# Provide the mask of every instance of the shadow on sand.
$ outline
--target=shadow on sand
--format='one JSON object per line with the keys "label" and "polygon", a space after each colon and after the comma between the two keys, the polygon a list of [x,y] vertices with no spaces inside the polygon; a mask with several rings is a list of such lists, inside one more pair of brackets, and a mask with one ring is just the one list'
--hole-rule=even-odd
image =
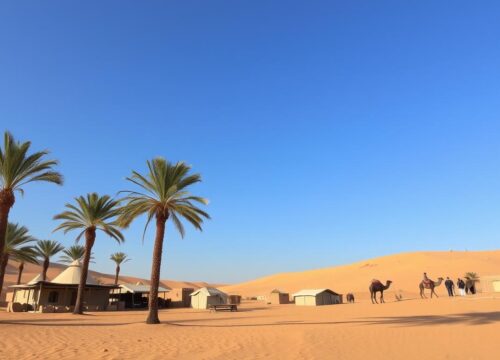
{"label": "shadow on sand", "polygon": [[[408,327],[438,325],[447,325],[462,324],[475,326],[493,324],[500,321],[500,311],[495,312],[473,312],[443,316],[437,315],[408,316],[386,317],[379,317],[339,321],[310,322],[301,320],[280,321],[265,323],[246,324],[242,323],[230,324],[215,324],[210,322],[233,320],[240,321],[251,319],[261,318],[260,316],[244,317],[235,316],[231,317],[203,318],[167,321],[161,323],[168,326],[189,327],[222,328],[253,327],[284,326],[332,325],[390,325],[400,327]],[[112,327],[136,324],[144,324],[144,321],[122,322],[87,322],[93,318],[80,317],[73,319],[30,319],[0,320],[0,325],[14,325],[29,326],[52,327],[64,326],[69,327],[90,327],[94,326],[99,327],[108,326]],[[208,324],[196,324],[196,322],[208,322]]]}

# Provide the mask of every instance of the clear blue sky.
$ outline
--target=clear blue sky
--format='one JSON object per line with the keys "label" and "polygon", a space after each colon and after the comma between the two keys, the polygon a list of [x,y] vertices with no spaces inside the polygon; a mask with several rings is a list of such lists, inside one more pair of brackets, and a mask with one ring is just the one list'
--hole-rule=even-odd
{"label": "clear blue sky", "polygon": [[[201,233],[189,228],[183,241],[169,228],[166,234],[162,278],[234,282],[278,272],[324,267],[396,252],[420,250],[491,249],[500,247],[500,2],[491,1],[227,1],[13,1],[0,3],[0,128],[10,130],[20,140],[32,140],[34,149],[50,148],[66,180],[65,186],[30,185],[18,200],[10,218],[28,226],[36,237],[57,239],[70,246],[74,235],[50,234],[56,224],[51,219],[73,197],[93,191],[111,194],[131,187],[124,179],[132,169],[143,171],[147,159],[160,155],[173,161],[185,160],[203,174],[204,182],[192,190],[212,200],[208,209],[213,218]],[[142,218],[126,231],[126,244],[119,246],[102,234],[97,238],[95,270],[113,272],[109,254],[121,249],[134,259],[123,267],[123,273],[149,277],[153,231],[141,244]]]}

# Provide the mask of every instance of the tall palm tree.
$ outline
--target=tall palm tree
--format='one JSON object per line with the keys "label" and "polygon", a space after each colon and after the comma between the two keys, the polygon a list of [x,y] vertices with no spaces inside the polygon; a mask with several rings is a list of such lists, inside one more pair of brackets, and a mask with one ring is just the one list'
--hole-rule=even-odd
{"label": "tall palm tree", "polygon": [[120,271],[120,265],[123,263],[131,260],[125,253],[121,252],[116,252],[110,256],[110,259],[115,262],[116,266],[115,274],[115,278],[114,285],[118,284],[118,279]]}
{"label": "tall palm tree", "polygon": [[38,240],[35,249],[38,255],[43,261],[42,276],[42,280],[45,281],[47,280],[47,272],[50,265],[50,258],[54,256],[58,253],[64,249],[64,246],[59,243],[59,242],[51,240]]}
{"label": "tall palm tree", "polygon": [[36,253],[31,245],[35,240],[29,233],[27,228],[18,224],[8,223],[6,234],[6,241],[3,253],[0,260],[0,295],[3,285],[5,272],[9,259],[11,259],[22,262],[26,261],[29,262],[36,262]]}
{"label": "tall palm tree", "polygon": [[4,139],[3,150],[0,146],[0,254],[2,254],[5,244],[5,236],[8,224],[9,213],[15,202],[15,197],[14,192],[19,191],[22,195],[24,185],[33,182],[49,182],[61,185],[63,181],[61,174],[53,170],[58,162],[54,160],[47,160],[48,150],[41,151],[31,154],[27,154],[32,143],[28,142],[21,143],[16,141],[9,132],[4,132]]}
{"label": "tall palm tree", "polygon": [[149,172],[144,176],[134,170],[127,180],[138,186],[142,192],[134,191],[122,191],[128,195],[123,200],[127,202],[123,207],[119,221],[122,226],[128,226],[136,217],[145,214],[147,218],[143,235],[143,239],[148,226],[152,219],[155,218],[156,224],[156,231],[152,261],[151,282],[149,301],[149,312],[146,322],[151,325],[160,323],[158,315],[158,292],[164,235],[167,220],[170,219],[182,237],[184,237],[185,229],[179,218],[185,219],[197,229],[202,230],[203,217],[209,219],[209,215],[192,203],[208,204],[207,200],[201,197],[191,195],[188,190],[190,186],[201,181],[201,176],[197,174],[189,174],[191,167],[182,162],[173,164],[162,158],[156,158],[147,162]]}
{"label": "tall palm tree", "polygon": [[77,260],[82,261],[85,251],[85,247],[81,245],[76,244],[71,246],[70,247],[63,250],[63,254],[60,258],[59,260],[60,262],[69,264]]}
{"label": "tall palm tree", "polygon": [[88,270],[93,246],[96,238],[96,233],[99,229],[119,243],[125,240],[116,223],[116,218],[119,213],[119,201],[113,200],[110,196],[106,195],[101,196],[96,193],[89,193],[88,195],[75,198],[75,205],[71,204],[66,204],[67,210],[55,216],[54,220],[64,220],[54,231],[62,230],[66,233],[73,230],[81,231],[76,238],[77,242],[82,236],[85,236],[85,250],[83,260],[81,276],[77,296],[77,300],[75,305],[74,314],[83,314],[83,295],[87,279]]}

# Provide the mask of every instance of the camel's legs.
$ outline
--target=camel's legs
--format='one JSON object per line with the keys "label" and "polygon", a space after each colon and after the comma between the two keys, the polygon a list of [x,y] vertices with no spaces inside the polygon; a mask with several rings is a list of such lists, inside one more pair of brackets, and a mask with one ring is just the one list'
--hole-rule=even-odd
{"label": "camel's legs", "polygon": [[385,303],[383,295],[383,291],[381,291],[380,301],[381,303]]}
{"label": "camel's legs", "polygon": [[420,289],[420,294],[421,298],[425,299],[426,298],[424,289],[422,286]]}
{"label": "camel's legs", "polygon": [[439,296],[437,294],[434,290],[434,288],[432,288],[431,297],[433,293],[437,298]]}

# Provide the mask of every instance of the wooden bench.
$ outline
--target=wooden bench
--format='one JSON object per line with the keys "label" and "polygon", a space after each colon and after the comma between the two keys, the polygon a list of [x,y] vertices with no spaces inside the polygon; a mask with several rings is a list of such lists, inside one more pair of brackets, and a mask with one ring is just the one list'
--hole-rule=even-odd
{"label": "wooden bench", "polygon": [[237,311],[237,305],[235,304],[220,304],[216,305],[210,305],[209,308],[212,311],[229,311],[234,312],[232,311]]}

